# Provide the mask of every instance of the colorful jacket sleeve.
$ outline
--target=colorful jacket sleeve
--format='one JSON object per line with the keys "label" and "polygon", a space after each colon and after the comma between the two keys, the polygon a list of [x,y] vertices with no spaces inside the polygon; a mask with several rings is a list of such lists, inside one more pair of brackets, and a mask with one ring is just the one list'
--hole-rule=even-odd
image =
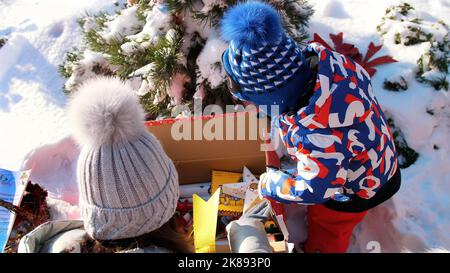
{"label": "colorful jacket sleeve", "polygon": [[347,142],[345,138],[344,128],[334,129],[329,128],[310,130],[296,124],[295,116],[281,115],[279,121],[280,133],[289,153],[293,159],[297,161],[297,172],[291,173],[284,171],[271,169],[261,176],[259,188],[260,194],[284,203],[294,202],[308,204],[320,204],[331,198],[340,201],[345,201],[349,198],[343,194],[343,185],[346,181],[347,172],[350,158],[349,152],[346,148]]}

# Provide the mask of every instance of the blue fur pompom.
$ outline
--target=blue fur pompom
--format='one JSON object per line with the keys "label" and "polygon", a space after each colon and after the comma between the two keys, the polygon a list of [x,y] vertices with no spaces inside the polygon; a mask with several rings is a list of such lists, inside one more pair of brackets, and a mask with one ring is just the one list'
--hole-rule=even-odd
{"label": "blue fur pompom", "polygon": [[260,45],[265,42],[271,43],[276,40],[284,30],[283,29],[280,17],[277,11],[271,5],[259,2],[248,2],[243,4],[239,4],[229,9],[225,14],[221,22],[221,31],[223,38],[227,41],[233,41],[238,44]]}

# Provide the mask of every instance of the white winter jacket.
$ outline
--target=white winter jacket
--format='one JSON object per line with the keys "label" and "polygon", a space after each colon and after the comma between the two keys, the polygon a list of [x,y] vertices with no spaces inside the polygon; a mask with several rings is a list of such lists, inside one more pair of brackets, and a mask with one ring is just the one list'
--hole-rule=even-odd
{"label": "white winter jacket", "polygon": [[[81,253],[81,244],[88,239],[88,235],[83,227],[83,222],[79,220],[59,220],[57,221],[52,221],[42,224],[22,238],[19,244],[18,253]],[[166,249],[155,246],[149,246],[151,247],[133,249],[121,252],[122,253],[168,253],[173,252]]]}

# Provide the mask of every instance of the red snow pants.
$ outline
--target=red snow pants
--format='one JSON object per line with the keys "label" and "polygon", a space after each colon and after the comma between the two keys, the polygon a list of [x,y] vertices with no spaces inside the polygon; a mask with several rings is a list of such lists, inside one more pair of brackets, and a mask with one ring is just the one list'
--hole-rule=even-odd
{"label": "red snow pants", "polygon": [[356,225],[361,222],[367,213],[367,211],[356,213],[340,212],[329,209],[322,205],[313,205],[308,207],[308,213],[307,217],[308,221],[308,237],[305,243],[304,251],[308,253],[314,253],[318,252],[325,253],[345,253],[349,245],[353,230]]}

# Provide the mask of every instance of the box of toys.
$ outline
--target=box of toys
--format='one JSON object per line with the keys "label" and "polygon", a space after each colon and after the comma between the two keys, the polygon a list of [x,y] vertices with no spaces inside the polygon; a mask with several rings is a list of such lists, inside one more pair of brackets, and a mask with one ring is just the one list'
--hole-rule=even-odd
{"label": "box of toys", "polygon": [[[259,199],[257,192],[258,181],[257,177],[266,170],[267,147],[263,140],[264,133],[269,129],[269,121],[267,117],[260,117],[257,111],[246,111],[220,115],[153,121],[147,123],[148,130],[158,138],[177,169],[180,183],[180,198],[177,210],[179,225],[186,233],[193,234],[196,252],[230,252],[225,228],[228,223],[239,218],[246,209]],[[264,223],[268,238],[274,252],[287,252],[286,240],[288,236],[282,214],[282,205],[271,203],[274,210],[273,216]]]}

